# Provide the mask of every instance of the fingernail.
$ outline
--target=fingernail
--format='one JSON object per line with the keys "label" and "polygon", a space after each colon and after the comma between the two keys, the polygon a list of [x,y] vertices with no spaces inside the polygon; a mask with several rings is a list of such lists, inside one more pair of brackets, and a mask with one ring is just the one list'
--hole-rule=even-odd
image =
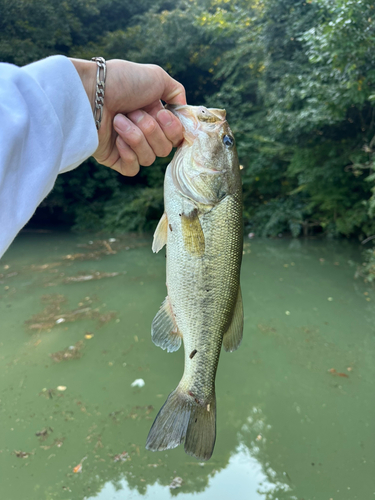
{"label": "fingernail", "polygon": [[122,115],[120,114],[119,114],[115,116],[114,121],[114,125],[117,130],[122,132],[124,133],[128,131],[131,127],[131,125],[129,122],[129,120]]}
{"label": "fingernail", "polygon": [[135,123],[138,123],[144,118],[145,114],[143,111],[138,110],[134,112],[127,116],[131,116],[131,120]]}
{"label": "fingernail", "polygon": [[164,126],[169,126],[172,122],[172,117],[170,113],[166,110],[160,110],[156,115],[159,122]]}

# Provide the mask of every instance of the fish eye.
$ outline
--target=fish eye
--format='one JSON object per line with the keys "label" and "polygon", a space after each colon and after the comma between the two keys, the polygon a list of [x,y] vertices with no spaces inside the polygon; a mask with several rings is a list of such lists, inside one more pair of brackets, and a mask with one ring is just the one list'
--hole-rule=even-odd
{"label": "fish eye", "polygon": [[228,135],[224,135],[223,137],[223,141],[224,145],[228,147],[232,147],[234,145],[234,141],[233,137],[232,137]]}

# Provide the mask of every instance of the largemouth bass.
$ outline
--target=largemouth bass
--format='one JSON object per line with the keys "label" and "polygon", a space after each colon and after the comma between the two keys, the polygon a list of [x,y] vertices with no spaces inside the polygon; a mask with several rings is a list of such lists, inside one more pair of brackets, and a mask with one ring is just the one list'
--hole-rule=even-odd
{"label": "largemouth bass", "polygon": [[240,286],[240,269],[243,247],[242,190],[239,165],[233,135],[225,118],[225,110],[184,105],[168,107],[182,122],[184,129],[184,140],[166,171],[164,186],[165,211],[155,231],[152,249],[156,253],[166,244],[167,262],[166,269],[168,294],[152,323],[152,339],[154,343],[169,352],[176,351],[183,340],[185,352],[185,366],[183,376],[178,386],[170,395],[156,417],[148,435],[146,448],[154,451],[175,448],[185,440],[185,452],[199,459],[206,460],[212,456],[216,435],[216,411],[215,378],[221,346],[227,351],[235,351],[241,342],[243,329],[243,310]]}

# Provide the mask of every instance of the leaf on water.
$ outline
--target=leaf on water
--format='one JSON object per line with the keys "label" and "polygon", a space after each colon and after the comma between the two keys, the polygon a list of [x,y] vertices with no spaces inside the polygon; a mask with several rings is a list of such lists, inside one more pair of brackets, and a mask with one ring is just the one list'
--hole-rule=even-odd
{"label": "leaf on water", "polygon": [[82,472],[82,464],[79,464],[73,468],[73,472],[75,473],[79,473]]}
{"label": "leaf on water", "polygon": [[85,459],[86,461],[87,457],[88,456],[85,456],[78,465],[73,468],[73,472],[75,473],[79,473],[82,472],[82,465]]}

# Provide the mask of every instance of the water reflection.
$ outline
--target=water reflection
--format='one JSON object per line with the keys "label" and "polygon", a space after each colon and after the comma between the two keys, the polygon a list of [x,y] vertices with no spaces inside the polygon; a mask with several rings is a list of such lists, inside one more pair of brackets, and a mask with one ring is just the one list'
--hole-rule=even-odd
{"label": "water reflection", "polygon": [[111,482],[106,483],[100,493],[87,499],[90,500],[122,500],[125,498],[131,500],[144,499],[151,498],[155,500],[172,498],[178,495],[179,500],[195,498],[203,498],[209,500],[227,500],[230,498],[245,498],[248,500],[255,500],[276,499],[279,491],[287,491],[288,486],[279,484],[270,483],[267,476],[263,472],[262,467],[252,455],[246,446],[241,445],[231,457],[225,469],[219,472],[213,472],[213,474],[209,479],[206,489],[202,492],[193,494],[169,488],[157,483],[149,486],[143,495],[129,488],[127,480],[123,479],[115,485]]}

